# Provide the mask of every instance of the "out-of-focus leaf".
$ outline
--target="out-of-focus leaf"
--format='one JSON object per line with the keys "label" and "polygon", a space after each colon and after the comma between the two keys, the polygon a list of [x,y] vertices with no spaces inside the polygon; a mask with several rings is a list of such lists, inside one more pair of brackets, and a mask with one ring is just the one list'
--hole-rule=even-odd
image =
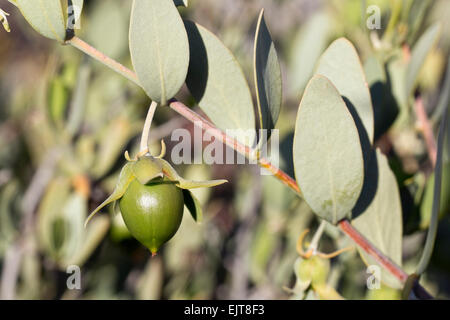
{"label": "out-of-focus leaf", "polygon": [[95,177],[100,177],[108,172],[117,160],[118,156],[122,154],[125,147],[134,133],[130,121],[125,117],[118,117],[110,122],[102,131],[99,138],[99,148],[97,154],[95,166],[90,170]]}
{"label": "out-of-focus leaf", "polygon": [[69,195],[70,185],[69,179],[61,177],[52,181],[48,187],[39,207],[38,212],[38,221],[37,221],[39,241],[42,248],[54,259],[58,259],[61,254],[61,248],[64,242],[65,232],[65,226],[64,221],[61,217],[62,206]]}
{"label": "out-of-focus leaf", "polygon": [[264,18],[264,10],[261,10],[256,31],[255,39],[254,58],[254,77],[258,107],[259,119],[261,129],[266,129],[270,131],[274,128],[278,118],[281,106],[282,98],[282,86],[281,71],[275,46],[273,42]]}
{"label": "out-of-focus leaf", "polygon": [[358,198],[362,188],[364,175],[364,169],[361,146],[356,126],[340,94],[330,81],[325,76],[315,75],[307,86],[298,111],[293,149],[295,176],[306,201],[317,215],[333,224],[349,215]]}
{"label": "out-of-focus leaf", "polygon": [[[438,103],[432,117],[432,120],[435,124],[440,119],[450,104],[450,63],[448,63],[445,75],[445,79],[442,88]],[[450,60],[450,56],[449,54],[447,62],[448,61]],[[449,161],[450,161],[450,159],[445,159]]]}
{"label": "out-of-focus leaf", "polygon": [[330,29],[330,18],[327,13],[321,12],[309,18],[305,24],[295,37],[290,50],[289,69],[290,80],[289,92],[290,96],[299,97],[303,91],[308,81],[314,72],[314,68],[321,54],[325,50]]}
{"label": "out-of-focus leaf", "polygon": [[380,285],[382,286],[378,289],[374,290],[367,290],[367,300],[401,300],[401,291],[396,289],[394,289],[384,285]]}
{"label": "out-of-focus leaf", "polygon": [[415,86],[417,82],[417,78],[427,56],[437,41],[439,37],[440,31],[440,24],[434,24],[426,30],[424,34],[420,38],[414,46],[411,55],[411,59],[408,65],[406,73],[406,86],[405,84],[406,96],[408,97],[414,92]]}
{"label": "out-of-focus leaf", "polygon": [[[422,201],[420,209],[421,211],[421,218],[420,227],[425,230],[429,225],[431,217],[433,199],[434,191],[434,183],[435,177],[434,172],[429,178],[427,182],[424,197]],[[450,162],[446,162],[443,167],[442,180],[442,186],[440,203],[439,216],[440,220],[446,213],[447,215],[450,211]]]}
{"label": "out-of-focus leaf", "polygon": [[63,8],[60,0],[16,0],[16,4],[27,21],[35,30],[45,37],[56,40],[63,44],[66,36],[66,25]]}
{"label": "out-of-focus leaf", "polygon": [[138,299],[143,300],[156,300],[161,298],[161,294],[163,285],[164,274],[163,273],[164,270],[162,260],[157,257],[149,260],[143,274],[141,276],[138,281],[136,294]]}
{"label": "out-of-focus leaf", "polygon": [[190,0],[174,0],[175,5],[178,6],[188,7],[188,1]]}
{"label": "out-of-focus leaf", "polygon": [[[108,218],[104,216],[95,218],[83,232],[82,238],[78,239],[78,245],[75,251],[65,258],[61,263],[62,267],[65,268],[70,265],[83,265],[90,256],[98,246],[106,234],[108,230],[110,224]],[[81,226],[83,229],[83,222],[76,227]]]}
{"label": "out-of-focus leaf", "polygon": [[254,238],[251,243],[250,254],[250,272],[252,279],[255,283],[260,284],[266,280],[268,269],[267,271],[267,266],[270,261],[270,259],[273,255],[277,242],[277,238],[272,229],[271,231],[266,221],[261,221],[256,230],[254,236]]}
{"label": "out-of-focus leaf", "polygon": [[151,99],[165,106],[168,100],[174,97],[185,81],[189,63],[189,44],[185,29],[181,18],[172,0],[134,0],[132,9],[130,27],[130,50],[133,64],[141,85]]}
{"label": "out-of-focus leaf", "polygon": [[[353,217],[352,223],[358,231],[362,233],[365,237],[393,261],[400,266],[402,262],[402,209],[399,191],[396,179],[390,168],[386,157],[377,149],[376,156],[372,157],[366,174],[368,175],[368,183],[375,188],[375,194],[366,206],[366,210],[358,215]],[[384,269],[380,266],[381,274],[381,281],[392,288],[401,288],[399,281]],[[363,251],[358,250],[364,262],[368,265],[379,265],[374,259]],[[367,194],[362,194],[363,198]]]}
{"label": "out-of-focus leaf", "polygon": [[183,190],[184,202],[186,207],[187,207],[191,214],[191,215],[196,222],[202,222],[203,218],[203,214],[201,205],[197,198],[192,194],[190,190],[184,189]]}
{"label": "out-of-focus leaf", "polygon": [[128,19],[122,3],[114,0],[103,0],[101,1],[95,1],[93,10],[92,10],[85,28],[86,36],[87,41],[97,49],[108,56],[114,59],[118,59],[126,52],[128,44]]}
{"label": "out-of-focus leaf", "polygon": [[373,109],[370,94],[363,69],[357,51],[351,42],[344,38],[341,38],[334,41],[323,54],[319,61],[316,73],[327,77],[336,87],[338,91],[345,101],[357,124],[361,138],[361,142],[363,145],[367,143],[366,139],[371,144],[373,143],[374,129],[374,120]]}
{"label": "out-of-focus leaf", "polygon": [[50,116],[53,122],[59,125],[63,124],[62,123],[64,114],[66,110],[68,99],[69,94],[67,89],[64,84],[61,78],[57,77],[51,82],[49,90],[49,110]]}
{"label": "out-of-focus leaf", "polygon": [[[256,136],[255,125],[255,119],[251,94],[246,79],[240,66],[233,55],[216,36],[202,26],[186,20],[185,25],[189,38],[190,52],[190,64],[186,82],[189,89],[201,108],[216,126],[223,130],[233,130],[226,133],[247,145],[253,145]],[[236,132],[240,129],[244,132]]]}

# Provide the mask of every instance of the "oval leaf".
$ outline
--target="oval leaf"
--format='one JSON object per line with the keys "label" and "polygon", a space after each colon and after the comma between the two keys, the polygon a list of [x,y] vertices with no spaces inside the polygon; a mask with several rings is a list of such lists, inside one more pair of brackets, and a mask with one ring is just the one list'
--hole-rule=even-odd
{"label": "oval leaf", "polygon": [[[243,143],[253,145],[255,137],[255,119],[252,99],[249,87],[242,70],[239,64],[233,55],[216,36],[202,26],[186,20],[185,24],[189,39],[190,51],[190,63],[186,83],[191,93],[211,121],[222,130],[226,130],[229,135]],[[235,130],[245,130],[245,132],[239,132]]]}
{"label": "oval leaf", "polygon": [[261,10],[256,31],[255,39],[254,58],[254,78],[256,90],[260,128],[270,130],[274,128],[278,118],[281,106],[282,98],[282,86],[281,71],[276,50],[264,18],[264,10]]}
{"label": "oval leaf", "polygon": [[335,224],[340,220],[348,216],[356,202],[362,189],[363,181],[363,158],[357,129],[352,117],[338,91],[325,76],[315,75],[309,83],[306,89],[299,108],[296,123],[293,154],[295,174],[297,181],[307,203],[317,215],[331,223]]}
{"label": "oval leaf", "polygon": [[15,4],[16,4],[27,21],[35,30],[45,37],[56,40],[62,43],[64,42],[66,35],[66,28],[65,17],[61,3],[61,0],[16,0]]}
{"label": "oval leaf", "polygon": [[406,94],[408,98],[411,93],[412,94],[416,84],[418,75],[425,61],[428,54],[431,50],[439,37],[440,31],[440,24],[436,23],[427,29],[423,35],[419,39],[415,45],[412,51],[411,55],[411,59],[408,65],[406,73]]}
{"label": "oval leaf", "polygon": [[[364,212],[352,220],[353,225],[361,233],[385,255],[389,257],[392,261],[401,266],[402,260],[402,210],[399,190],[396,179],[390,168],[386,157],[377,149],[376,156],[372,156],[368,171],[367,185],[375,186],[375,193]],[[387,285],[394,288],[401,288],[400,282],[388,272],[380,266],[381,273],[381,281]],[[358,250],[364,262],[368,265],[379,265],[376,261],[362,250]],[[367,187],[367,193],[372,193]],[[363,191],[362,197],[366,196]]]}
{"label": "oval leaf", "polygon": [[141,85],[151,99],[163,105],[167,104],[168,100],[174,97],[184,83],[189,63],[189,46],[187,36],[180,16],[172,0],[134,0],[132,8],[130,27],[130,49],[133,65]]}
{"label": "oval leaf", "polygon": [[[323,54],[319,61],[316,73],[326,76],[336,87],[341,95],[344,99],[357,122],[361,122],[360,134],[363,139],[368,139],[370,143],[373,143],[374,129],[374,117],[372,104],[370,94],[362,66],[356,50],[350,41],[344,38],[341,38],[334,41]],[[364,127],[366,134],[361,131]],[[362,144],[366,143],[362,140]]]}

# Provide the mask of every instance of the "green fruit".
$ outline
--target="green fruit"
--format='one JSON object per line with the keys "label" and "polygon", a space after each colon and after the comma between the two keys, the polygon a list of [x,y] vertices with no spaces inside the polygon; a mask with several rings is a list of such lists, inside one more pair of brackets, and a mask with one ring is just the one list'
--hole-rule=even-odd
{"label": "green fruit", "polygon": [[128,187],[122,198],[120,199],[119,204],[123,219],[128,229],[134,237],[148,248],[155,255],[160,246],[172,238],[177,231],[181,223],[184,207],[184,200],[182,190],[177,187],[172,181],[157,179],[145,185],[141,184],[136,178]]}

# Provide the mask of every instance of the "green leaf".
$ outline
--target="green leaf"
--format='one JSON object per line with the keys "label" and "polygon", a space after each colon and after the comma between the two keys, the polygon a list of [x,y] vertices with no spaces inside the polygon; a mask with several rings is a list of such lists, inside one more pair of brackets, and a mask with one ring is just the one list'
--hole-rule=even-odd
{"label": "green leaf", "polygon": [[341,38],[334,41],[323,54],[319,61],[316,73],[325,76],[334,84],[346,103],[353,115],[358,126],[361,137],[361,144],[367,144],[366,140],[372,144],[374,133],[374,117],[372,104],[370,94],[362,66],[356,50],[350,41],[344,38]]}
{"label": "green leaf", "polygon": [[352,117],[338,91],[326,77],[316,74],[309,83],[300,104],[296,122],[293,150],[294,167],[296,179],[307,203],[317,215],[333,224],[348,216],[356,202],[362,189],[364,174],[363,158],[357,129]]}
{"label": "green leaf", "polygon": [[188,189],[208,187],[212,187],[228,182],[227,180],[214,180],[200,181],[188,180],[181,177],[172,166],[168,162],[163,159],[158,159],[162,164],[163,168],[163,172],[169,179],[173,181],[178,181],[177,186],[182,189]]}
{"label": "green leaf", "polygon": [[129,31],[128,18],[128,11],[125,10],[123,3],[113,0],[104,0],[94,2],[90,11],[89,20],[90,23],[86,25],[85,32],[85,36],[87,41],[98,50],[110,57],[114,59],[119,59],[124,54],[128,54],[128,42],[127,35]]}
{"label": "green leaf", "polygon": [[230,131],[226,132],[234,138],[245,144],[252,145],[256,136],[255,127],[255,119],[252,99],[249,87],[242,70],[239,64],[233,55],[216,36],[202,26],[186,20],[185,25],[189,39],[190,51],[190,63],[186,83],[191,93],[211,121],[222,130],[244,130],[245,132]]}
{"label": "green leaf", "polygon": [[121,198],[126,191],[129,185],[135,178],[133,171],[133,167],[134,163],[129,162],[123,167],[120,173],[118,181],[114,190],[112,194],[92,212],[88,217],[85,222],[85,227],[94,216],[98,212],[104,207],[109,204]]}
{"label": "green leaf", "polygon": [[[352,223],[357,230],[394,262],[400,266],[402,262],[402,209],[399,191],[396,179],[390,168],[386,157],[377,149],[376,155],[372,156],[367,173],[367,179],[361,197],[365,201],[359,201],[353,213],[353,218]],[[381,281],[392,288],[401,288],[400,282],[387,271],[380,267],[381,273]],[[368,265],[379,265],[374,259],[363,251],[358,250],[364,262]],[[363,206],[362,210],[358,210],[359,205]]]}
{"label": "green leaf", "polygon": [[152,100],[156,101],[162,105],[166,105],[168,100],[174,97],[184,83],[189,63],[189,44],[182,20],[172,0],[134,0],[131,13],[130,32],[130,49],[133,65],[141,85]]}
{"label": "green leaf", "polygon": [[417,83],[417,78],[427,56],[431,50],[438,40],[441,28],[438,22],[427,29],[414,46],[411,55],[411,59],[408,65],[406,73],[406,83],[405,88],[406,92],[406,96],[409,97],[413,92]]}
{"label": "green leaf", "polygon": [[193,194],[190,190],[185,189],[181,190],[183,191],[184,201],[185,205],[190,212],[193,218],[196,222],[202,222],[203,218],[203,214],[201,205],[199,201]]}
{"label": "green leaf", "polygon": [[254,53],[254,78],[256,90],[260,128],[270,130],[274,128],[278,118],[280,111],[282,99],[282,86],[281,71],[275,46],[273,42],[264,18],[264,8],[260,14],[256,31]]}
{"label": "green leaf", "polygon": [[174,4],[177,6],[189,7],[188,6],[188,0],[174,0]]}
{"label": "green leaf", "polygon": [[442,183],[442,171],[443,151],[448,116],[448,109],[446,110],[440,125],[438,137],[436,161],[434,173],[435,177],[434,184],[434,189],[432,210],[430,224],[423,252],[417,268],[416,274],[421,275],[426,269],[431,259],[432,253],[433,251],[437,233],[440,206]]}
{"label": "green leaf", "polygon": [[162,169],[162,165],[159,159],[156,159],[152,157],[143,157],[133,164],[133,173],[140,183],[144,185],[153,179],[157,177],[163,177]]}
{"label": "green leaf", "polygon": [[61,4],[61,0],[16,0],[15,4],[16,4],[27,21],[35,30],[45,37],[59,41],[60,43],[64,42],[66,35],[66,25],[64,12]]}

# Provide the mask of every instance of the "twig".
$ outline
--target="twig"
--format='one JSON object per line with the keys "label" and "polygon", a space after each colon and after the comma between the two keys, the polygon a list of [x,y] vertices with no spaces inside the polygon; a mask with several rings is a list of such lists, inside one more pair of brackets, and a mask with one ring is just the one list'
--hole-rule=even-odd
{"label": "twig", "polygon": [[[220,141],[247,157],[254,156],[254,150],[247,146],[228,136],[208,121],[188,108],[186,105],[174,99],[173,98],[168,106],[193,123],[200,126],[203,130],[207,130]],[[350,224],[348,220],[343,220],[338,225],[340,229],[356,243],[361,247],[361,249],[378,261],[385,269],[402,282],[405,282],[408,276],[402,269],[382,253]],[[80,39],[76,37],[68,42],[92,57],[106,65],[117,72],[123,75],[134,83],[139,84],[136,74],[119,63],[106,56]],[[280,169],[276,167],[264,158],[258,158],[258,164],[274,174],[274,176],[294,191],[301,197],[301,191],[294,179]],[[429,295],[418,283],[416,289]]]}

